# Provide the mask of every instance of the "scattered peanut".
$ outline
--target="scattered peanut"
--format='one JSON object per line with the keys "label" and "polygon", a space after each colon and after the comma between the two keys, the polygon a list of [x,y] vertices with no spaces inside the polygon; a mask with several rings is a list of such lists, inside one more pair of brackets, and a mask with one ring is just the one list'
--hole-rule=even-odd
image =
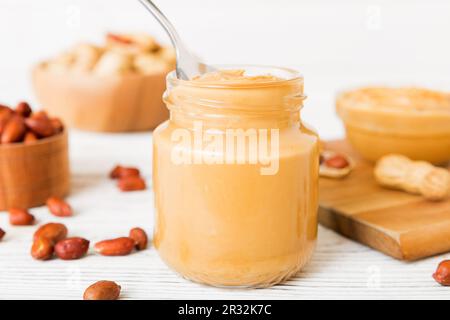
{"label": "scattered peanut", "polygon": [[389,155],[380,159],[377,163],[374,174],[378,183],[383,186],[402,190],[410,193],[423,195],[426,199],[436,201],[446,199],[450,194],[450,173],[448,170],[434,166],[429,163],[422,161],[413,161],[402,155]]}
{"label": "scattered peanut", "polygon": [[58,223],[48,223],[38,228],[34,234],[33,239],[35,241],[41,237],[44,237],[50,240],[54,244],[66,238],[68,233],[67,227],[65,225]]}
{"label": "scattered peanut", "polygon": [[118,183],[118,186],[121,191],[126,192],[137,191],[141,191],[146,189],[146,184],[144,179],[138,176],[128,176],[130,177],[125,177],[120,179]]}
{"label": "scattered peanut", "polygon": [[32,246],[31,251],[31,255],[34,259],[39,260],[46,260],[50,259],[53,255],[54,250],[54,246],[53,241],[45,237],[40,237],[36,239],[35,239]]}
{"label": "scattered peanut", "polygon": [[48,199],[46,203],[49,210],[53,215],[60,217],[68,217],[73,215],[73,212],[71,207],[68,203],[61,199],[57,197],[52,197]]}
{"label": "scattered peanut", "polygon": [[137,191],[146,190],[146,185],[145,181],[140,175],[140,170],[136,168],[132,167],[125,167],[118,165],[110,173],[110,178],[119,180],[117,185],[120,190],[124,192]]}
{"label": "scattered peanut", "polygon": [[319,165],[322,165],[325,161],[325,156],[324,158],[323,154],[320,154],[319,159]]}
{"label": "scattered peanut", "polygon": [[111,171],[110,176],[111,179],[120,179],[125,177],[134,176],[140,176],[140,170],[136,168],[130,167],[125,167],[118,165],[120,166],[117,166]]}
{"label": "scattered peanut", "polygon": [[340,169],[342,169],[347,167],[350,165],[346,158],[342,155],[336,155],[332,157],[325,160],[325,165],[331,168]]}
{"label": "scattered peanut", "polygon": [[134,228],[130,230],[129,237],[135,241],[135,245],[137,250],[144,250],[147,248],[148,242],[148,238],[146,233],[143,229],[139,228]]}
{"label": "scattered peanut", "polygon": [[0,228],[0,242],[2,240],[6,233],[3,229]]}
{"label": "scattered peanut", "polygon": [[30,214],[27,210],[15,208],[9,210],[9,220],[11,225],[20,226],[28,226],[33,224],[35,220],[34,216]]}
{"label": "scattered peanut", "polygon": [[332,151],[325,151],[321,153],[319,162],[320,164],[320,176],[328,178],[342,178],[350,174],[354,166],[352,160],[348,157],[342,154],[337,153]]}
{"label": "scattered peanut", "polygon": [[102,280],[104,281],[99,281],[93,284],[86,289],[83,296],[83,300],[116,300],[120,297],[121,286],[117,285],[115,282]]}
{"label": "scattered peanut", "polygon": [[433,278],[440,284],[444,286],[450,286],[450,260],[445,260],[440,263],[436,271],[433,275]]}
{"label": "scattered peanut", "polygon": [[61,259],[66,260],[72,260],[79,259],[85,255],[88,251],[90,242],[82,238],[76,237],[74,238],[68,238],[60,241],[56,244],[55,248],[55,252],[57,256]]}
{"label": "scattered peanut", "polygon": [[95,251],[102,255],[107,256],[122,256],[130,254],[133,250],[136,244],[134,240],[130,238],[126,237],[116,238],[118,239],[107,240],[101,241],[95,244]]}

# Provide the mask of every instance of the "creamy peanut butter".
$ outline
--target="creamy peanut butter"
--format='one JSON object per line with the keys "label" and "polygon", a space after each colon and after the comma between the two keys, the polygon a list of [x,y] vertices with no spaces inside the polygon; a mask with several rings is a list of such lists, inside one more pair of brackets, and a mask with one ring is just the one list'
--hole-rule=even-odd
{"label": "creamy peanut butter", "polygon": [[268,83],[280,81],[285,80],[270,74],[262,75],[257,75],[253,76],[247,75],[245,70],[235,69],[237,70],[222,70],[215,72],[207,73],[196,77],[191,81],[199,83],[205,83],[210,85],[217,84],[224,84],[228,85],[235,84],[255,84]]}
{"label": "creamy peanut butter", "polygon": [[436,112],[450,113],[450,94],[446,94],[441,92],[418,88],[398,88],[376,87],[369,87],[345,93],[341,97],[341,101],[342,107],[353,109],[365,109],[375,111],[400,112],[404,113],[425,112],[431,113]]}
{"label": "creamy peanut butter", "polygon": [[[259,75],[247,75],[245,71],[235,70],[209,74],[187,82],[170,78],[165,100],[171,112],[171,119],[159,127],[154,133],[154,182],[156,213],[156,224],[154,243],[164,261],[173,269],[191,280],[217,286],[246,286],[259,287],[275,284],[297,273],[310,260],[317,236],[318,142],[317,136],[300,122],[300,109],[303,99],[303,79],[292,72],[284,70],[286,78],[263,73]],[[230,136],[235,144],[230,143]]]}
{"label": "creamy peanut butter", "polygon": [[345,125],[348,139],[352,144],[363,156],[369,160],[375,161],[385,155],[393,153],[399,153],[415,160],[424,160],[437,164],[441,164],[450,160],[450,95],[446,93],[418,88],[401,88],[369,87],[343,93],[337,98],[337,110]]}

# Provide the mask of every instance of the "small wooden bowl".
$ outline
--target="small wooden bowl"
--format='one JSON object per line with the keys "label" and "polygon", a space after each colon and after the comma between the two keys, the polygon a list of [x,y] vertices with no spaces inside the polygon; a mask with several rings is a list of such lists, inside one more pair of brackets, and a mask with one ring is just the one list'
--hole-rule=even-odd
{"label": "small wooden bowl", "polygon": [[64,197],[68,194],[70,186],[70,180],[68,150],[68,136],[65,129],[64,132],[55,136],[27,144],[21,143],[0,145],[0,211],[6,210],[13,207],[26,209],[43,205],[50,196]]}
{"label": "small wooden bowl", "polygon": [[125,132],[151,130],[155,128],[169,117],[169,113],[163,102],[162,97],[166,87],[166,73],[147,75],[134,74],[105,77],[100,77],[88,74],[59,74],[47,71],[41,63],[33,71],[33,84],[36,95],[40,103],[49,113],[62,119],[67,126],[83,130],[102,132]]}

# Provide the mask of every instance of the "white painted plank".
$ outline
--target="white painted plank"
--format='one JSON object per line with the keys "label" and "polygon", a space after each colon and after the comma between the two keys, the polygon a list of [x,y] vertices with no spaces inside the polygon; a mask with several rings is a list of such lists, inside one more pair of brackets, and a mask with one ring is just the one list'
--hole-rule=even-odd
{"label": "white painted plank", "polygon": [[[80,260],[68,262],[55,259],[47,262],[34,261],[29,254],[32,234],[36,227],[9,227],[6,214],[2,213],[0,217],[0,225],[8,234],[0,244],[0,299],[80,299],[85,287],[97,280],[110,279],[119,282],[123,288],[123,299],[274,299],[328,299],[351,298],[374,299],[387,298],[394,299],[403,298],[446,299],[450,297],[449,290],[436,284],[431,276],[437,264],[446,255],[412,263],[400,262],[340,236],[329,230],[320,228],[317,250],[310,264],[294,279],[273,288],[253,290],[217,289],[192,283],[181,278],[166,267],[159,258],[154,248],[125,257],[114,258],[98,256],[91,250],[88,256]],[[50,215],[45,208],[32,209],[39,222],[60,221],[67,225],[71,235],[85,237],[93,243],[103,239],[125,235],[132,226],[141,226],[150,233],[153,228],[152,191],[124,194],[119,192],[112,181],[107,178],[108,171],[117,162],[141,167],[148,181],[151,176],[151,134],[113,135],[87,134],[73,131],[71,141],[71,154],[73,177],[73,192],[69,199],[77,214],[72,218],[57,218]]]}

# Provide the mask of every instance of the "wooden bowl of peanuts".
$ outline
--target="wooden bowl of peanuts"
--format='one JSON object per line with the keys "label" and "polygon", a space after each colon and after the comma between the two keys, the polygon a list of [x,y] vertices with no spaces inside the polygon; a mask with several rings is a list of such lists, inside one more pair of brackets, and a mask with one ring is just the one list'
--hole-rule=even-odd
{"label": "wooden bowl of peanuts", "polygon": [[64,120],[67,126],[83,130],[102,132],[124,132],[152,130],[170,116],[163,102],[162,97],[166,87],[166,74],[175,68],[176,61],[174,51],[170,48],[160,46],[152,37],[144,34],[135,34],[123,35],[107,34],[105,45],[80,44],[56,58],[39,64],[33,69],[33,84],[37,98],[48,111]]}
{"label": "wooden bowl of peanuts", "polygon": [[68,149],[68,135],[61,121],[56,118],[50,118],[44,111],[33,113],[28,103],[20,103],[14,110],[1,104],[0,109],[0,211],[12,208],[22,208],[27,209],[45,204],[46,200],[51,196],[64,197],[69,193],[70,179]]}

